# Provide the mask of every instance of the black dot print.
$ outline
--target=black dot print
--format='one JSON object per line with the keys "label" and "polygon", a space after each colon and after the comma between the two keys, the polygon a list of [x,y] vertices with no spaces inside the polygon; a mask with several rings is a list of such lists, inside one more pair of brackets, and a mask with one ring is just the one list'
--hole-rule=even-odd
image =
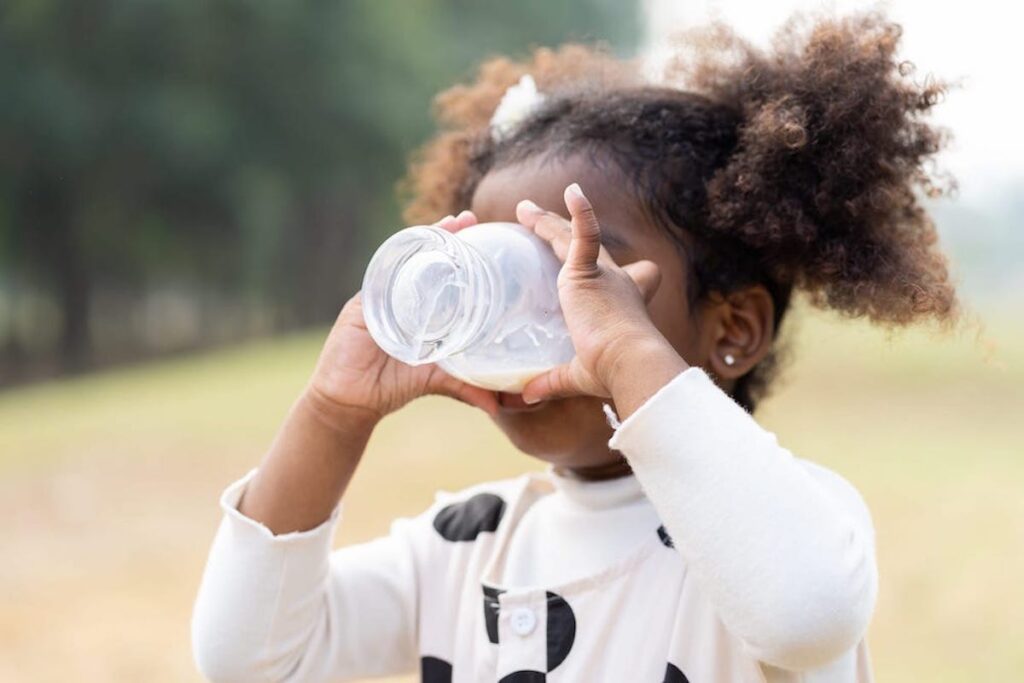
{"label": "black dot print", "polygon": [[474,541],[481,532],[492,532],[497,529],[505,510],[505,501],[495,494],[481,493],[461,502],[449,505],[440,510],[434,519],[433,526],[443,538],[451,542]]}
{"label": "black dot print", "polygon": [[421,658],[421,683],[451,683],[452,679],[452,665],[448,662],[440,658],[429,656],[425,656]]}
{"label": "black dot print", "polygon": [[674,548],[674,543],[671,537],[666,530],[664,526],[658,526],[657,533],[661,541],[666,547],[670,548]]}
{"label": "black dot print", "polygon": [[[546,668],[548,673],[560,665],[567,657],[574,643],[576,630],[576,622],[574,612],[564,598],[552,592],[547,592],[546,643]],[[498,620],[500,609],[499,596],[506,591],[483,585],[483,598],[484,620],[489,642],[496,644],[499,642]],[[523,681],[544,681],[544,672],[526,671],[519,671],[505,677],[498,683],[513,683]]]}
{"label": "black dot print", "polygon": [[499,605],[498,596],[505,591],[487,586],[483,586],[483,599],[484,621],[488,639],[491,643],[497,644],[499,642],[498,623]]}
{"label": "black dot print", "polygon": [[543,683],[547,680],[545,673],[536,671],[529,671],[525,670],[512,673],[500,679],[499,683]]}
{"label": "black dot print", "polygon": [[551,672],[564,661],[571,649],[574,641],[576,629],[576,622],[574,614],[567,602],[560,596],[551,592],[547,592],[547,671]]}
{"label": "black dot print", "polygon": [[684,673],[677,667],[670,662],[667,665],[663,683],[689,683],[688,679]]}

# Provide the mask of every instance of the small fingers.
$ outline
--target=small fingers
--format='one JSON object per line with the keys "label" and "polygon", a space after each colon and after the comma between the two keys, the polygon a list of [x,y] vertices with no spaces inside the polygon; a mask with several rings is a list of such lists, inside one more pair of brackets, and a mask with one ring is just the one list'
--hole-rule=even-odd
{"label": "small fingers", "polygon": [[453,395],[457,399],[482,410],[492,417],[496,416],[499,410],[499,405],[495,392],[464,383]]}
{"label": "small fingers", "polygon": [[478,219],[472,211],[468,210],[464,210],[454,218],[455,232],[469,227],[478,223]]}
{"label": "small fingers", "polygon": [[516,214],[520,223],[548,242],[559,259],[585,272],[596,271],[598,264],[608,265],[614,262],[602,245],[600,228],[590,202],[583,195],[575,183],[566,190],[567,207],[573,217],[571,221],[553,212],[546,211],[530,200],[523,200],[517,205]]}
{"label": "small fingers", "polygon": [[522,393],[522,397],[525,403],[532,404],[545,400],[580,395],[584,393],[575,385],[569,365],[560,365],[534,378],[524,386]]}
{"label": "small fingers", "polygon": [[528,199],[523,199],[516,205],[516,212],[517,220],[524,226],[532,230],[539,219],[544,216],[547,212],[532,201]]}
{"label": "small fingers", "polygon": [[660,284],[661,278],[660,268],[652,261],[648,260],[641,260],[622,266],[622,270],[627,273],[636,285],[644,299],[645,303],[650,303],[654,296]]}
{"label": "small fingers", "polygon": [[601,253],[601,233],[600,226],[591,203],[585,196],[577,183],[573,183],[567,187],[564,193],[565,203],[571,217],[571,240],[566,263],[582,270],[596,270],[598,258]]}
{"label": "small fingers", "polygon": [[520,223],[532,231],[539,237],[549,243],[551,247],[560,260],[566,260],[571,239],[571,231],[568,221],[562,217],[542,209],[530,200],[523,200],[517,206],[517,217]]}
{"label": "small fingers", "polygon": [[607,390],[600,386],[591,374],[583,369],[578,358],[574,358],[570,363],[558,366],[534,378],[523,387],[522,398],[528,404],[533,404],[545,400],[583,396],[589,396],[608,397]]}
{"label": "small fingers", "polygon": [[435,225],[447,231],[454,233],[478,223],[476,216],[470,210],[465,210],[456,216],[449,215],[438,221]]}
{"label": "small fingers", "polygon": [[488,390],[468,384],[444,372],[435,366],[434,373],[436,380],[432,393],[448,396],[467,404],[479,408],[492,417],[496,415],[499,409],[497,397],[493,391]]}

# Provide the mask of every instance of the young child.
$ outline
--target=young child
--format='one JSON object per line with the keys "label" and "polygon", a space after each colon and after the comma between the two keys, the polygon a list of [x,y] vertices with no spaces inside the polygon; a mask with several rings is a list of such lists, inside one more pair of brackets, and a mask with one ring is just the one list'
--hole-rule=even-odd
{"label": "young child", "polygon": [[[899,325],[926,318],[951,320],[957,304],[932,224],[915,199],[915,189],[933,190],[922,167],[942,144],[942,134],[920,120],[941,94],[941,85],[915,86],[895,57],[900,28],[875,15],[820,20],[808,32],[786,31],[770,52],[758,51],[718,29],[692,48],[692,58],[673,72],[691,89],[644,83],[638,66],[581,46],[536,51],[526,64],[498,58],[483,65],[476,82],[443,92],[437,104],[447,130],[430,143],[411,173],[411,223],[453,213],[438,224],[454,232],[478,221],[518,221],[548,242],[564,263],[558,291],[578,356],[511,395],[470,387],[432,366],[408,367],[381,353],[365,330],[358,295],[343,307],[310,380],[259,468],[226,490],[223,515],[195,606],[193,637],[198,666],[211,681],[340,681],[419,670],[425,682],[862,682],[872,680],[866,634],[878,587],[872,518],[857,490],[840,475],[786,451],[751,415],[771,376],[774,343],[793,291],[845,315]],[[546,471],[445,495],[419,517],[397,520],[387,537],[330,552],[340,501],[378,420],[420,395],[447,394],[485,410],[519,449],[550,464]]]}

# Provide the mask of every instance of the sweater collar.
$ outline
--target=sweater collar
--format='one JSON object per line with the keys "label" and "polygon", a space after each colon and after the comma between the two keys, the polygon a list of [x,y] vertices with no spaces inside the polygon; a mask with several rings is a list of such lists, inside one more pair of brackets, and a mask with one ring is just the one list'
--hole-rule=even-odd
{"label": "sweater collar", "polygon": [[633,475],[598,481],[587,481],[559,474],[554,467],[549,465],[547,471],[556,493],[575,506],[591,510],[606,510],[621,507],[643,499],[644,495],[637,478]]}

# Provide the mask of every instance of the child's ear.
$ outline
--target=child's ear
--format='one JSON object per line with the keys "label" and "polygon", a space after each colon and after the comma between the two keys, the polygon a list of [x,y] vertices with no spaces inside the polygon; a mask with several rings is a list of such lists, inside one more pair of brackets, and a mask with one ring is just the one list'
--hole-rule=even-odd
{"label": "child's ear", "polygon": [[717,306],[714,338],[709,353],[708,364],[717,377],[727,380],[737,379],[747,373],[769,353],[774,339],[774,303],[766,288],[761,285],[755,285],[725,295]]}

